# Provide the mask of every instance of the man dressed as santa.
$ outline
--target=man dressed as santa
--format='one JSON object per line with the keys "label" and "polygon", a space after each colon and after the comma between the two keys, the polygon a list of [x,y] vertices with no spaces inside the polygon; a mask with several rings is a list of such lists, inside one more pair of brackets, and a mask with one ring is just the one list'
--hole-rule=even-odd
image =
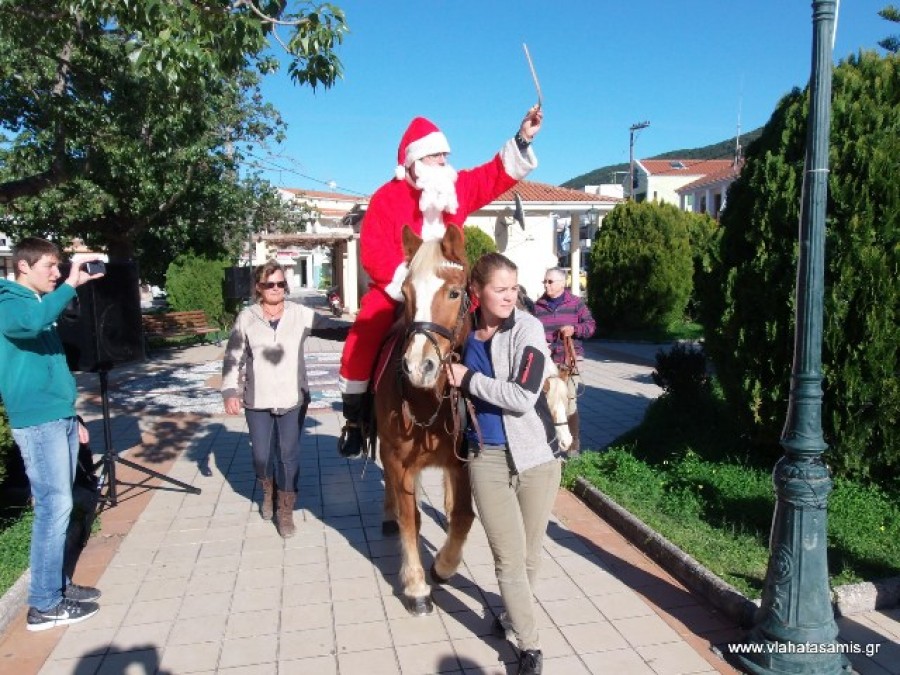
{"label": "man dressed as santa", "polygon": [[348,334],[341,357],[340,380],[345,424],[339,442],[339,453],[346,458],[361,457],[364,443],[359,424],[370,376],[381,344],[393,322],[395,309],[403,299],[401,288],[407,272],[402,245],[402,227],[407,225],[425,240],[442,238],[447,226],[463,227],[469,214],[494,200],[524,177],[538,165],[530,144],[541,127],[543,114],[540,106],[534,106],[526,113],[518,131],[489,162],[473,169],[457,172],[446,162],[450,149],[446,136],[430,121],[420,116],[411,122],[400,140],[395,178],[378,189],[372,197],[361,227],[361,262],[371,279],[369,289],[361,300],[360,310]]}

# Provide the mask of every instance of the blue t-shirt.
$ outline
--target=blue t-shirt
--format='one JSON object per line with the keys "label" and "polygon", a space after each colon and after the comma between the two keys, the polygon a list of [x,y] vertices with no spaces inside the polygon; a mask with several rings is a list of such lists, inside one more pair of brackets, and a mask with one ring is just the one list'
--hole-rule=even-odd
{"label": "blue t-shirt", "polygon": [[[471,400],[482,436],[482,440],[485,445],[505,445],[507,441],[502,420],[502,409],[472,395]],[[463,360],[463,364],[471,370],[493,377],[494,373],[490,357],[490,340],[485,342],[477,339],[474,333],[470,333],[467,339]],[[471,445],[477,447],[479,441],[477,432],[470,422],[465,433]]]}

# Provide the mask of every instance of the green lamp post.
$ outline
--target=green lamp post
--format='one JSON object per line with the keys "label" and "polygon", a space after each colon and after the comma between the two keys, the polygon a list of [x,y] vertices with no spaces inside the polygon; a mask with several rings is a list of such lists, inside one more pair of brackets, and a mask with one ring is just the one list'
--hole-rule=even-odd
{"label": "green lamp post", "polygon": [[814,0],[812,65],[809,90],[809,109],[805,164],[801,201],[800,242],[797,281],[797,308],[791,389],[786,421],[781,440],[785,453],[774,468],[773,478],[777,499],[770,539],[770,555],[760,608],[740,655],[736,655],[737,664],[749,673],[778,673],[828,675],[852,672],[837,642],[838,631],[832,609],[827,566],[827,500],[832,488],[831,476],[821,457],[826,447],[821,426],[822,379],[821,352],[823,325],[825,219],[827,188],[833,34],[836,0]]}

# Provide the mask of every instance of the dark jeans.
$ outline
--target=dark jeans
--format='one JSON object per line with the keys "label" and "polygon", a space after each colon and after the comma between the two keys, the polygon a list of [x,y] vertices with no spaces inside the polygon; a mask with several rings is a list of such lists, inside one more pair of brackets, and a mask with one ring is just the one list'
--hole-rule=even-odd
{"label": "dark jeans", "polygon": [[305,418],[310,398],[305,391],[302,405],[277,416],[270,410],[256,410],[246,409],[245,414],[249,431],[254,468],[258,478],[272,477],[272,469],[274,464],[274,478],[277,487],[285,491],[297,492],[299,469],[300,434]]}

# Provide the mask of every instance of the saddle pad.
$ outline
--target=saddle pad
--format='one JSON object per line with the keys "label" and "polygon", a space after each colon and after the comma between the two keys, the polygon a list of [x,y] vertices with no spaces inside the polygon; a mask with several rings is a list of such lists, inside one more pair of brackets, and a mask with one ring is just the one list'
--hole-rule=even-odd
{"label": "saddle pad", "polygon": [[374,392],[377,388],[390,360],[390,357],[401,335],[400,331],[395,330],[390,332],[382,346],[377,361],[371,387]]}

